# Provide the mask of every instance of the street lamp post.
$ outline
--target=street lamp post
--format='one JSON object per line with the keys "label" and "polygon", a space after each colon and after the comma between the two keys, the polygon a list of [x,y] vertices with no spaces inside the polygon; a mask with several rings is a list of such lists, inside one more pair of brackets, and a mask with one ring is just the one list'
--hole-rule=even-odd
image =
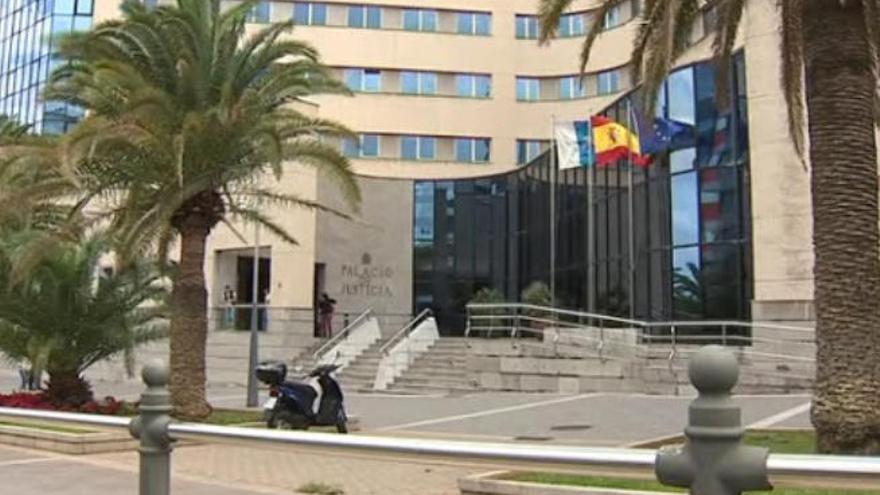
{"label": "street lamp post", "polygon": [[259,322],[258,307],[260,267],[260,246],[259,235],[260,233],[259,224],[255,222],[254,232],[252,300],[250,330],[249,357],[247,375],[247,398],[246,403],[247,407],[256,407],[258,404],[258,388],[255,373],[258,361],[258,326]]}

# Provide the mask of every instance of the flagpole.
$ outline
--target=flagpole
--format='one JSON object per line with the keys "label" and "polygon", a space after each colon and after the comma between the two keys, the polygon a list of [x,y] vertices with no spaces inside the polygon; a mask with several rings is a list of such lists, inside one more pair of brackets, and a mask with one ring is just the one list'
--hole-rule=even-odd
{"label": "flagpole", "polygon": [[[594,237],[595,233],[594,207],[593,202],[594,190],[593,192],[594,179],[593,175],[596,168],[595,163],[590,163],[586,171],[587,177],[587,268],[588,282],[587,286],[588,300],[588,312],[595,313],[596,288],[595,273],[596,273],[594,265],[595,261],[595,241]],[[588,131],[592,134],[592,128]]]}
{"label": "flagpole", "polygon": [[556,128],[555,115],[551,115],[551,135],[550,158],[550,271],[550,281],[551,303],[552,308],[556,306],[556,202],[556,172],[557,166],[555,126]]}
{"label": "flagpole", "polygon": [[628,152],[628,201],[629,251],[629,317],[632,321],[635,316],[635,256],[634,249],[635,245],[634,236],[634,197],[633,178],[634,174],[633,167],[632,151],[634,147],[633,138],[633,126],[631,97],[627,97],[627,110]]}

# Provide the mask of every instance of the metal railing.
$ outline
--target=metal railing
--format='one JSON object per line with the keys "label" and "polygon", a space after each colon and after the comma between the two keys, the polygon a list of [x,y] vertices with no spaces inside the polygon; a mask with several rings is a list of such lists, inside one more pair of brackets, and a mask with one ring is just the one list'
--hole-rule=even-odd
{"label": "metal railing", "polygon": [[151,363],[142,372],[147,388],[140,400],[139,415],[130,420],[118,417],[0,407],[0,417],[92,426],[100,428],[127,428],[140,442],[140,495],[170,495],[172,441],[182,439],[257,445],[295,446],[345,452],[367,452],[379,454],[401,454],[468,463],[490,461],[520,468],[578,470],[588,467],[639,469],[652,469],[661,483],[690,489],[693,495],[734,495],[745,491],[771,489],[770,478],[778,476],[806,478],[810,480],[845,479],[867,479],[875,483],[880,475],[880,457],[863,457],[769,454],[768,449],[742,445],[741,409],[733,400],[730,392],[738,379],[738,364],[733,352],[720,346],[706,346],[692,357],[689,375],[699,394],[690,405],[685,445],[662,448],[658,450],[466,442],[434,439],[347,435],[269,430],[172,422],[168,388],[169,369],[162,363]]}
{"label": "metal railing", "polygon": [[433,315],[432,311],[430,309],[426,308],[402,328],[384,344],[379,350],[380,355],[387,356],[389,351],[398,343],[404,339],[422,323],[427,318]]}
{"label": "metal railing", "polygon": [[373,314],[373,308],[368,308],[358,315],[355,319],[336,335],[331,338],[317,349],[313,354],[313,359],[318,360],[338,343],[349,335],[352,330],[356,328],[364,321]]}
{"label": "metal railing", "polygon": [[[630,359],[635,352],[646,357],[664,355],[670,369],[678,360],[691,354],[701,345],[716,344],[737,348],[754,363],[763,363],[767,369],[777,365],[783,368],[803,367],[802,373],[792,372],[780,373],[781,376],[810,379],[813,374],[811,368],[815,362],[815,341],[813,328],[777,324],[728,320],[672,321],[652,322],[612,316],[518,303],[468,304],[465,337],[508,337],[516,343],[529,338],[541,340],[549,338],[555,352],[559,353],[561,347],[592,349],[602,359]],[[761,370],[761,374],[773,374],[773,371]]]}

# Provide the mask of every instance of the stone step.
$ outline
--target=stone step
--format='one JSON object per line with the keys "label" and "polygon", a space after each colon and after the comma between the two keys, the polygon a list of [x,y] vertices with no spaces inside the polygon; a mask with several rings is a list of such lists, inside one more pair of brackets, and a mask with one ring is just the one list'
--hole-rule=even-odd
{"label": "stone step", "polygon": [[466,374],[451,374],[439,373],[435,371],[413,370],[409,370],[397,379],[399,380],[404,378],[430,381],[434,380],[448,382],[469,383],[470,377]]}
{"label": "stone step", "polygon": [[476,389],[476,386],[468,382],[455,379],[433,378],[432,377],[418,378],[404,376],[397,379],[393,384],[394,387],[435,387],[455,389]]}
{"label": "stone step", "polygon": [[407,383],[405,382],[400,384],[396,383],[392,384],[391,389],[397,391],[404,390],[413,393],[419,393],[428,394],[442,392],[454,392],[471,393],[477,391],[477,388],[469,386],[452,386],[444,384],[433,384]]}

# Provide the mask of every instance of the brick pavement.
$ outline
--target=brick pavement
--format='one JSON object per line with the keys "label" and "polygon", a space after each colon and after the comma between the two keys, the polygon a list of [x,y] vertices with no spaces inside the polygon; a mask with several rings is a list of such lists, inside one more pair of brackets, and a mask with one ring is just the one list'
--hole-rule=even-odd
{"label": "brick pavement", "polygon": [[[369,457],[284,450],[260,449],[245,446],[211,444],[179,447],[174,451],[172,465],[175,473],[199,479],[207,479],[219,485],[252,486],[260,489],[292,493],[307,483],[321,483],[341,487],[347,495],[458,495],[457,480],[465,475],[487,471],[479,467],[470,468],[426,461],[420,462],[391,458],[379,460]],[[138,460],[135,452],[89,456],[95,460],[104,463],[136,467]]]}

